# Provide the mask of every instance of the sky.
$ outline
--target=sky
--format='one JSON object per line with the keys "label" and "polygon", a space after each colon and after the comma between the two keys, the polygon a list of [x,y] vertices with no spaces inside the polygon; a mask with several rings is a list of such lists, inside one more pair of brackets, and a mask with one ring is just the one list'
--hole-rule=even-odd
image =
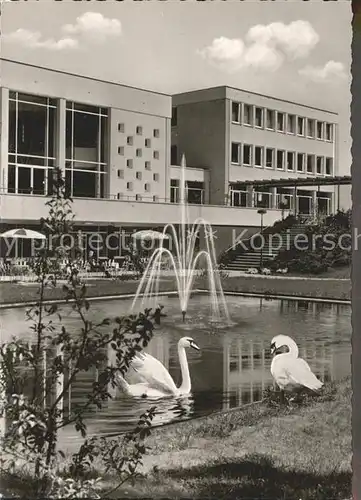
{"label": "sky", "polygon": [[351,22],[351,2],[250,2],[183,2],[177,1],[153,2],[52,2],[41,0],[37,2],[5,2],[2,7],[2,57],[171,94],[195,89],[226,85],[339,112],[339,174],[349,174],[351,163],[350,111]]}

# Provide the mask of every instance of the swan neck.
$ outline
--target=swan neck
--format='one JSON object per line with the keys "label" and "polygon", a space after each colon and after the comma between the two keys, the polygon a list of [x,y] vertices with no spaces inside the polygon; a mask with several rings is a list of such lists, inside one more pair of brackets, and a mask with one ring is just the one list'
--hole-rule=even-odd
{"label": "swan neck", "polygon": [[179,388],[179,392],[182,394],[186,394],[190,393],[191,389],[191,383],[188,363],[185,348],[180,346],[178,346],[178,351],[180,366],[181,367],[182,381],[181,385]]}
{"label": "swan neck", "polygon": [[299,354],[299,350],[297,344],[293,343],[290,343],[288,347],[289,347],[289,354],[293,357],[297,358]]}

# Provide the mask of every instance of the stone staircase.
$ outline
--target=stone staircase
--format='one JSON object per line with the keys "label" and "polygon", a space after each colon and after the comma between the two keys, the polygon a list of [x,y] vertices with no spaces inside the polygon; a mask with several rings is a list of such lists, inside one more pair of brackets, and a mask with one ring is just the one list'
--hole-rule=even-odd
{"label": "stone staircase", "polygon": [[274,259],[280,251],[288,249],[291,247],[297,235],[305,233],[305,226],[299,222],[290,227],[279,232],[272,233],[272,228],[268,228],[262,233],[264,244],[261,252],[262,241],[260,237],[260,233],[254,235],[248,240],[243,240],[244,246],[248,247],[245,249],[241,244],[232,251],[232,256],[225,265],[225,269],[231,271],[246,271],[251,268],[260,268],[262,258],[263,267],[267,267],[267,261]]}

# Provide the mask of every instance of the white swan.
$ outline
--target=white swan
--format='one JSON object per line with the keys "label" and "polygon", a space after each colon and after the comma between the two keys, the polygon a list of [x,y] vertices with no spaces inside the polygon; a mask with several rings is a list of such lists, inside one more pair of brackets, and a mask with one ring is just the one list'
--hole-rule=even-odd
{"label": "white swan", "polygon": [[182,337],[178,343],[178,352],[182,378],[182,384],[178,389],[168,371],[161,362],[150,355],[146,353],[141,353],[135,356],[131,362],[130,366],[138,375],[142,382],[130,385],[118,371],[116,375],[116,380],[120,388],[127,394],[133,397],[152,398],[160,398],[172,396],[181,396],[190,394],[191,390],[191,382],[188,363],[185,349],[190,347],[196,350],[200,349],[191,337]]}
{"label": "white swan", "polygon": [[319,390],[324,384],[315,376],[307,362],[303,359],[298,357],[299,351],[297,344],[292,338],[284,335],[276,335],[271,342],[271,354],[274,355],[271,365],[271,373],[276,383],[282,391],[298,387],[303,386],[315,392]]}

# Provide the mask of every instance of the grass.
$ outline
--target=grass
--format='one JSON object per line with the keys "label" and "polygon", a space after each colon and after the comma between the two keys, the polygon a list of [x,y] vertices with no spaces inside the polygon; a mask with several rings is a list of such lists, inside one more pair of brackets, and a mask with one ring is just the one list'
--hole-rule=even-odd
{"label": "grass", "polygon": [[[202,418],[154,429],[147,443],[151,450],[144,456],[143,475],[132,485],[127,483],[119,490],[106,498],[159,498],[177,499],[232,498],[266,500],[351,500],[351,379],[347,378],[341,382],[328,384],[320,396],[314,397],[305,396],[296,404],[281,405],[273,392],[267,392],[262,402]],[[2,477],[2,487],[20,495],[25,492],[29,495],[30,483],[25,471],[18,477]],[[95,464],[94,477],[99,475],[103,478],[105,490],[109,490],[118,480],[102,473]]]}
{"label": "grass", "polygon": [[344,500],[351,497],[351,383],[349,378],[337,384],[328,385],[321,397],[303,399],[303,404],[283,407],[269,400],[246,408],[155,430],[150,439],[151,454],[145,457],[144,470],[145,477],[133,486],[128,486],[119,492],[119,496],[133,498],[149,497],[154,498],[226,498],[290,500]]}
{"label": "grass", "polygon": [[[348,268],[335,270],[320,276],[298,276],[273,279],[267,279],[261,276],[232,276],[222,279],[222,285],[225,292],[238,292],[300,297],[321,298],[332,300],[350,300],[351,294],[351,284],[347,279],[351,275]],[[126,294],[134,294],[140,281],[128,281],[99,279],[89,281],[88,297],[120,296]],[[0,304],[24,303],[38,300],[38,284],[26,285],[18,283],[0,282]],[[46,290],[46,300],[60,300],[64,298],[64,293],[60,284],[57,288]],[[167,292],[176,290],[175,278],[167,277],[160,284],[160,291]],[[193,288],[208,289],[208,281],[204,278],[197,278]],[[317,278],[312,280],[307,280],[307,277]],[[322,278],[330,278],[325,280]]]}
{"label": "grass", "polygon": [[[254,275],[243,275],[241,276],[230,276],[222,281],[223,291],[228,292],[253,293],[266,295],[289,296],[296,297],[317,298],[331,300],[350,300],[351,296],[351,280],[325,275],[326,280],[321,277],[312,276],[312,280],[306,279],[310,277],[306,276],[280,277],[277,279]],[[202,288],[206,285],[204,281],[198,288]]]}

